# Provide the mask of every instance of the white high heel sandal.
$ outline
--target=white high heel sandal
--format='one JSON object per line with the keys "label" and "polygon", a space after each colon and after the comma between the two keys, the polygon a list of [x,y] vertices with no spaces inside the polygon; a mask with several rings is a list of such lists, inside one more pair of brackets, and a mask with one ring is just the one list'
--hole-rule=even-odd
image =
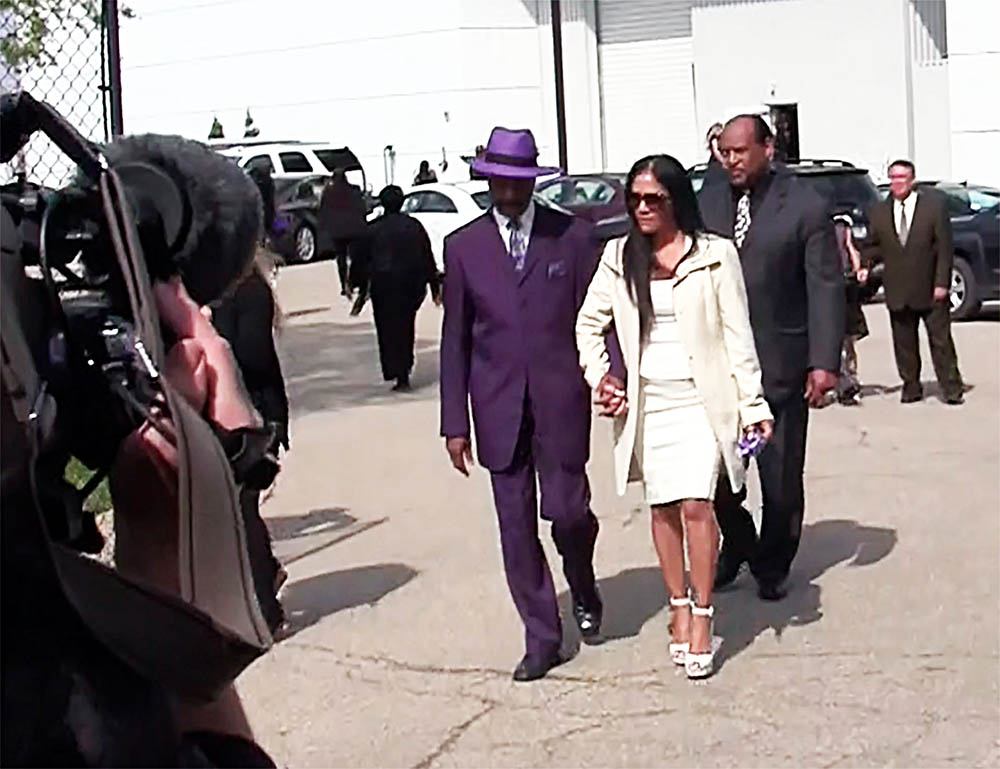
{"label": "white high heel sandal", "polygon": [[[673,663],[680,666],[685,666],[687,656],[689,649],[689,642],[677,642],[671,641],[668,646],[669,655]],[[673,638],[673,609],[691,606],[691,600],[689,596],[678,598],[670,597],[669,604],[671,608],[671,621],[670,626],[671,638]]]}
{"label": "white high heel sandal", "polygon": [[693,616],[709,617],[709,639],[710,651],[702,653],[693,653],[688,650],[684,664],[688,678],[693,679],[706,678],[712,674],[714,667],[714,648],[712,644],[712,639],[714,627],[714,606],[702,607],[692,604],[691,611]]}

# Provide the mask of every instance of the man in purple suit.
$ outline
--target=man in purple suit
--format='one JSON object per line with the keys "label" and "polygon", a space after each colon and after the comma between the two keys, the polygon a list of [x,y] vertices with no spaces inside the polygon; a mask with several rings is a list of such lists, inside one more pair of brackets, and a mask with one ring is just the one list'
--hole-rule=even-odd
{"label": "man in purple suit", "polygon": [[489,178],[493,208],[445,240],[444,318],[441,348],[441,431],[454,467],[466,476],[471,458],[469,403],[471,397],[479,460],[491,473],[508,585],[526,630],[526,654],[514,672],[516,682],[539,679],[560,662],[561,626],[554,585],[539,538],[536,478],[541,490],[541,517],[552,522],[552,532],[571,591],[574,616],[585,642],[597,639],[603,610],[591,564],[599,524],[590,509],[590,491],[585,466],[589,458],[590,392],[579,367],[574,323],[597,264],[598,247],[589,224],[533,203],[534,178],[558,170],[538,167],[536,143],[530,131],[494,128],[485,152],[472,163],[473,170]]}

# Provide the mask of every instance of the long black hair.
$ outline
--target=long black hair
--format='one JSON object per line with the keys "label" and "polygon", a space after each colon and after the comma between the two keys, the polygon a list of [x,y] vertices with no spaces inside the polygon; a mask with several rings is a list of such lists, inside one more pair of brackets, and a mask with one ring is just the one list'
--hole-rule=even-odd
{"label": "long black hair", "polygon": [[[630,194],[635,178],[644,173],[651,173],[668,194],[678,229],[693,240],[692,250],[696,247],[697,237],[705,229],[694,190],[682,164],[673,157],[665,154],[644,156],[633,165],[626,179],[626,195]],[[642,340],[647,338],[653,322],[653,309],[650,288],[651,271],[654,265],[654,257],[651,237],[643,234],[637,225],[634,208],[629,207],[631,224],[623,252],[623,263],[624,275],[629,292],[639,309],[641,334]]]}

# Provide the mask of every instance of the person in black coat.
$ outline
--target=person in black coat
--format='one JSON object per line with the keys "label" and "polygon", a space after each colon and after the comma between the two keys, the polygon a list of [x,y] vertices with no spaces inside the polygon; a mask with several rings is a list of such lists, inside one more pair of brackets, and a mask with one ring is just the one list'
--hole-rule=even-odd
{"label": "person in black coat", "polygon": [[350,252],[357,240],[364,235],[366,225],[364,200],[360,189],[355,185],[350,184],[343,169],[338,168],[334,172],[330,180],[324,188],[320,198],[317,220],[317,252],[320,258],[336,257],[342,296],[350,296],[350,286],[348,281]]}
{"label": "person in black coat", "polygon": [[356,304],[355,315],[366,297],[371,295],[382,371],[385,381],[397,380],[393,390],[404,391],[410,388],[409,378],[414,362],[415,318],[430,285],[434,302],[440,304],[440,280],[428,235],[419,221],[401,212],[404,194],[398,186],[391,185],[380,191],[379,200],[386,213],[370,224],[366,236],[357,248],[352,263],[351,284],[360,291],[360,302]]}
{"label": "person in black coat", "polygon": [[760,116],[743,115],[729,120],[719,141],[729,179],[705,185],[698,198],[707,229],[734,241],[741,256],[753,332],[762,372],[765,395],[775,417],[774,436],[757,458],[763,497],[763,517],[759,544],[750,514],[741,505],[746,493],[735,496],[724,478],[716,497],[717,514],[724,537],[715,586],[723,587],[735,579],[743,562],[748,560],[763,599],[780,600],[786,593],[784,582],[798,547],[804,511],[803,476],[809,405],[817,406],[836,384],[845,325],[845,287],[833,226],[824,201],[814,191],[800,183],[786,167],[773,163],[774,141],[770,129]]}
{"label": "person in black coat", "polygon": [[[277,457],[280,448],[289,449],[289,405],[280,363],[275,347],[273,332],[277,308],[271,287],[266,278],[258,256],[258,261],[232,294],[213,307],[212,320],[219,333],[229,342],[252,402],[263,418],[276,431],[271,452]],[[257,595],[265,618],[273,631],[283,623],[284,615],[276,594],[285,577],[284,571],[273,554],[270,535],[260,514],[258,490],[244,488],[240,493],[250,561]]]}

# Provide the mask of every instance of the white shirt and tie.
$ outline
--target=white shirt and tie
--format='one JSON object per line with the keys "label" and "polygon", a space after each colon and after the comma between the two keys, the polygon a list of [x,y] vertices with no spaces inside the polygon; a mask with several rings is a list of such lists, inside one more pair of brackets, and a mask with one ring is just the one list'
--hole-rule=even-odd
{"label": "white shirt and tie", "polygon": [[918,192],[912,190],[909,195],[903,200],[894,199],[893,206],[893,213],[896,231],[900,241],[901,245],[905,246],[909,233],[912,228]]}
{"label": "white shirt and tie", "polygon": [[516,221],[503,214],[495,207],[491,210],[508,253],[515,262],[515,268],[519,270],[523,269],[524,260],[529,244],[535,216],[535,204],[532,199],[525,211]]}

